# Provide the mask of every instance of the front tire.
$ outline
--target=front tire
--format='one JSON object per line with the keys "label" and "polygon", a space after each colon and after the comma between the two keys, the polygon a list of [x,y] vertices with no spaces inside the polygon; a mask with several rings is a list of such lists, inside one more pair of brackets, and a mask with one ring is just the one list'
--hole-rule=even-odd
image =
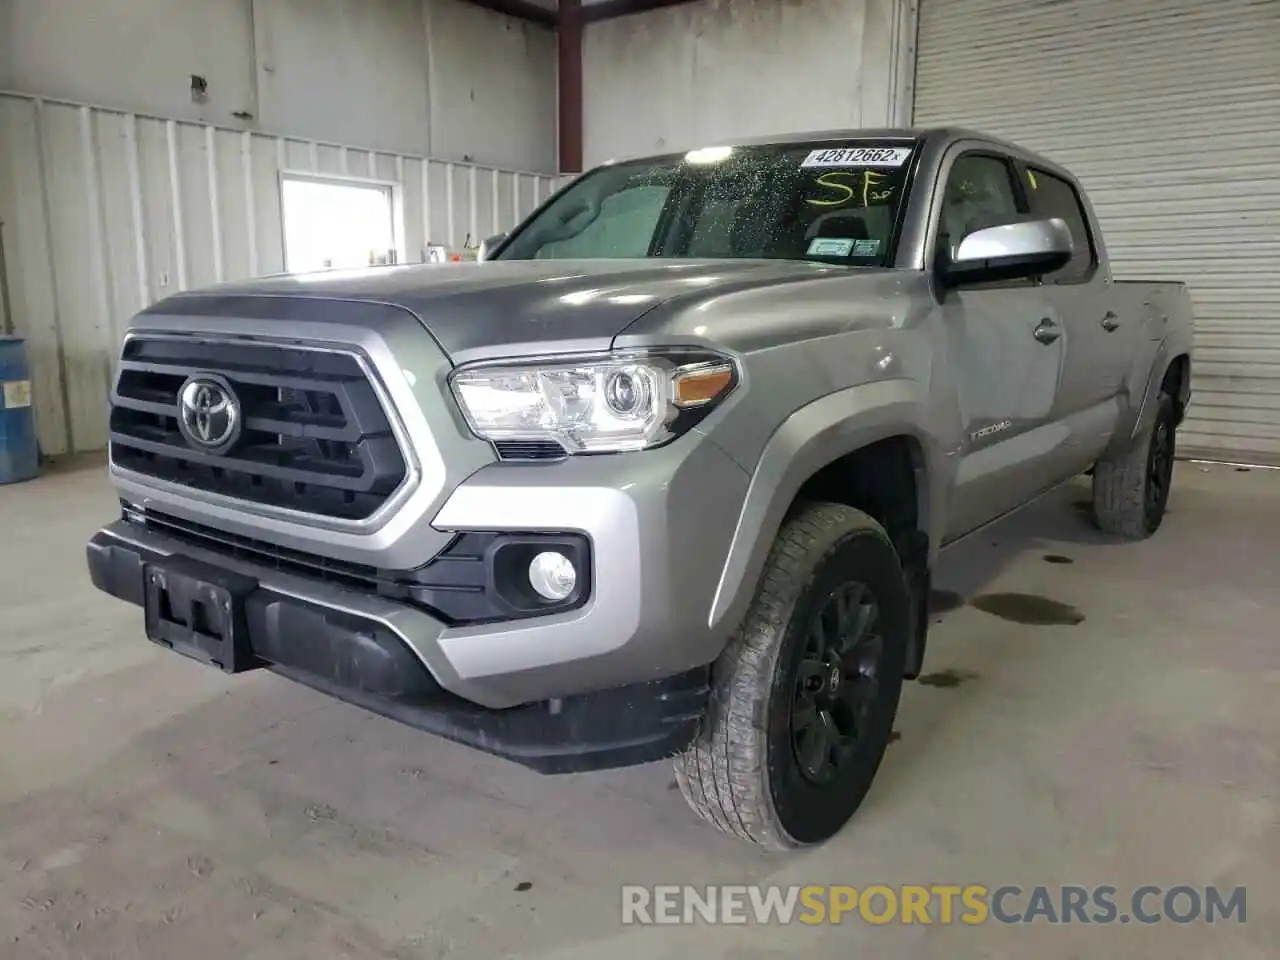
{"label": "front tire", "polygon": [[759,589],[742,626],[714,665],[712,699],[695,740],[675,761],[676,780],[694,811],[723,831],[770,849],[783,850],[823,842],[838,832],[855,813],[869,789],[889,740],[902,687],[910,619],[909,599],[899,558],[883,528],[865,513],[840,504],[821,503],[804,506],[783,527],[768,558]]}
{"label": "front tire", "polygon": [[1166,392],[1158,396],[1154,419],[1139,441],[1124,456],[1100,461],[1095,465],[1092,488],[1094,514],[1098,527],[1104,532],[1133,540],[1143,539],[1157,532],[1165,515],[1171,486],[1176,446],[1177,413],[1173,398]]}

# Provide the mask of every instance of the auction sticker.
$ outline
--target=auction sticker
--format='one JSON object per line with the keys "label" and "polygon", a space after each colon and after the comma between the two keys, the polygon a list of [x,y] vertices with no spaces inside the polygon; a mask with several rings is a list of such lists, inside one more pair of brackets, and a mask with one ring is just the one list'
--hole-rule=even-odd
{"label": "auction sticker", "polygon": [[803,168],[849,167],[867,166],[898,167],[903,165],[911,153],[911,147],[847,147],[812,150],[799,166]]}

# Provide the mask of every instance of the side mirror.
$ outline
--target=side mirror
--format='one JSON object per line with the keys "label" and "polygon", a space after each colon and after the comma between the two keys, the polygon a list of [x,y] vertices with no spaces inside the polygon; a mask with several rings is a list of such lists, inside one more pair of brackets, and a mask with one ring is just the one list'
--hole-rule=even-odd
{"label": "side mirror", "polygon": [[486,260],[496,247],[502,243],[507,237],[507,233],[500,233],[489,237],[482,241],[477,252],[477,261],[482,261]]}
{"label": "side mirror", "polygon": [[975,230],[964,237],[953,255],[942,263],[942,275],[948,287],[1026,278],[1054,272],[1067,264],[1072,257],[1074,246],[1069,227],[1061,218],[1013,223]]}

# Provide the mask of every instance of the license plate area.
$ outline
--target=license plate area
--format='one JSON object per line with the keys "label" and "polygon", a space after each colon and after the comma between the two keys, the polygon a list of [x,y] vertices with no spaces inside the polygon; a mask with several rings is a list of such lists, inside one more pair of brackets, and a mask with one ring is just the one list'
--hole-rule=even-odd
{"label": "license plate area", "polygon": [[144,572],[144,602],[146,635],[152,642],[229,673],[237,673],[263,666],[263,662],[255,656],[248,638],[246,602],[258,586],[256,580],[181,556],[171,556],[160,562],[146,564]]}

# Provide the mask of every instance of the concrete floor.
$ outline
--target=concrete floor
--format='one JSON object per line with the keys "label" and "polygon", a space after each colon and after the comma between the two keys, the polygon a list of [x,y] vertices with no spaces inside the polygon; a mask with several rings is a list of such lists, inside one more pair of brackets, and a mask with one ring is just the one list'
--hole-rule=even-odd
{"label": "concrete floor", "polygon": [[[0,489],[0,956],[7,958],[325,958],[670,957],[861,956],[936,958],[1273,957],[1280,938],[1280,534],[1280,473],[1180,464],[1170,516],[1156,539],[1136,545],[1107,542],[1076,509],[1085,487],[1067,489],[946,555],[937,585],[978,603],[937,614],[926,683],[910,683],[886,764],[855,823],[827,847],[789,857],[765,856],[701,826],[686,809],[664,764],[585,777],[546,778],[399,726],[262,672],[232,679],[152,647],[142,637],[139,611],[95,593],[85,576],[81,544],[115,509],[100,469],[60,471],[30,484]],[[1143,883],[1248,886],[1245,925],[977,926],[625,927],[619,925],[620,883],[1110,884],[1128,893]],[[1076,607],[1082,622],[1035,627],[1009,621],[1012,591]]]}

